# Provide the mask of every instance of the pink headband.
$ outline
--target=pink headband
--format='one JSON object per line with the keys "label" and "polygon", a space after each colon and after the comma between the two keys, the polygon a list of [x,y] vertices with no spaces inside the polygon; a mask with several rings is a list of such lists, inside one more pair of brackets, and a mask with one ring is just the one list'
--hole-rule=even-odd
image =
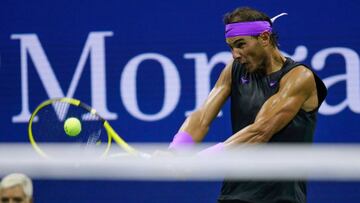
{"label": "pink headband", "polygon": [[[271,32],[272,31],[272,27],[268,21],[252,21],[248,22],[243,22],[227,24],[225,28],[225,36],[226,38],[238,36],[256,36],[264,32],[265,31]],[[282,16],[287,15],[289,14],[285,13],[281,13],[272,18],[271,17],[271,22],[274,23],[276,19]]]}
{"label": "pink headband", "polygon": [[264,32],[265,31],[271,32],[272,30],[270,23],[267,21],[253,21],[249,22],[242,22],[227,24],[225,28],[225,37],[228,38],[238,36],[256,36]]}

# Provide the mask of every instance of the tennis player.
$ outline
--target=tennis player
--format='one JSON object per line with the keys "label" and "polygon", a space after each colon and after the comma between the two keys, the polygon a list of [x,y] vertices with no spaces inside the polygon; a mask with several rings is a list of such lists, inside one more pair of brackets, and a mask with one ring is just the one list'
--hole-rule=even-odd
{"label": "tennis player", "polygon": [[[202,141],[207,133],[210,125],[227,99],[231,98],[231,114],[233,134],[226,140],[200,152],[211,157],[211,154],[233,147],[242,143],[307,143],[312,142],[316,123],[316,116],[320,105],[327,95],[326,87],[319,77],[307,66],[282,55],[278,48],[277,38],[272,28],[272,21],[267,15],[259,11],[247,8],[237,8],[233,11],[226,14],[224,18],[226,41],[230,48],[234,59],[227,64],[205,102],[187,118],[174,138],[169,148],[175,150],[190,146]],[[302,203],[306,202],[306,182],[296,180],[286,181],[246,181],[224,180],[218,202],[247,203]]]}

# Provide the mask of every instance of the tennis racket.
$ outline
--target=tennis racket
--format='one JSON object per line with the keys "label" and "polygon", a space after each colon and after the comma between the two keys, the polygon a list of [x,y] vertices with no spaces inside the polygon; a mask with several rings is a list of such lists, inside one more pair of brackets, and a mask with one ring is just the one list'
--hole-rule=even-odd
{"label": "tennis racket", "polygon": [[[43,102],[35,109],[30,118],[28,126],[28,132],[30,143],[37,153],[44,157],[54,157],[57,155],[52,152],[47,151],[46,144],[53,143],[62,143],[71,144],[85,153],[92,153],[96,152],[96,156],[107,156],[113,140],[126,152],[132,155],[138,155],[145,156],[145,154],[136,150],[124,141],[115,131],[106,120],[99,115],[92,107],[76,99],[70,98],[55,98]],[[81,125],[81,132],[75,135],[69,135],[64,129],[64,123],[70,118],[75,118],[79,120]]]}

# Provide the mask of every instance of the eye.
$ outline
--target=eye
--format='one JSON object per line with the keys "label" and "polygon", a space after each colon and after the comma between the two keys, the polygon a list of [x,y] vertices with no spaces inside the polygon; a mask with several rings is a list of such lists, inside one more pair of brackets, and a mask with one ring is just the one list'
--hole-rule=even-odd
{"label": "eye", "polygon": [[14,197],[13,199],[15,203],[19,203],[23,202],[24,199],[20,197]]}
{"label": "eye", "polygon": [[239,48],[243,48],[245,44],[244,42],[238,42],[240,43],[236,43],[234,46],[234,47]]}
{"label": "eye", "polygon": [[9,202],[9,198],[1,198],[1,202],[4,203],[8,203]]}

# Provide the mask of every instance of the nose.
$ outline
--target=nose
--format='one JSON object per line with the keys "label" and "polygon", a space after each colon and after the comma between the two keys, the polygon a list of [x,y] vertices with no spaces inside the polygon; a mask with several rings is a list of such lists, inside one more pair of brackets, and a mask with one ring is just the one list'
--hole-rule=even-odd
{"label": "nose", "polygon": [[231,51],[233,58],[234,59],[241,58],[241,56],[238,50],[234,49],[231,50]]}

